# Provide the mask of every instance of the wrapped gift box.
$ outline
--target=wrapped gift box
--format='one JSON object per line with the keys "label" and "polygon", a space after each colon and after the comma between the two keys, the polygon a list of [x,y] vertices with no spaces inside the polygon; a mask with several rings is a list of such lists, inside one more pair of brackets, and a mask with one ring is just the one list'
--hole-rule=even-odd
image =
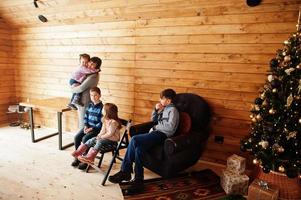
{"label": "wrapped gift box", "polygon": [[246,164],[246,159],[242,157],[235,154],[234,154],[228,158],[227,161],[227,169],[240,174],[243,174],[245,170]]}
{"label": "wrapped gift box", "polygon": [[248,192],[248,200],[277,200],[279,195],[279,188],[264,181],[257,179],[255,179],[249,187]]}
{"label": "wrapped gift box", "polygon": [[249,177],[246,175],[241,175],[229,170],[223,170],[221,178],[221,185],[224,190],[227,194],[242,194],[242,195],[247,193],[248,187]]}

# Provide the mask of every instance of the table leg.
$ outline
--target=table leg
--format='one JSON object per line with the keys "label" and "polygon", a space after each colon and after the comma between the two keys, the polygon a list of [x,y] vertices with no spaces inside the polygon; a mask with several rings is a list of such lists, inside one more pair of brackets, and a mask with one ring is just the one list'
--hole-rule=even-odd
{"label": "table leg", "polygon": [[29,113],[30,125],[31,135],[32,141],[33,143],[38,142],[42,140],[46,139],[50,137],[52,137],[59,134],[57,133],[58,132],[54,133],[38,138],[39,139],[35,139],[34,126],[33,108],[31,106],[29,109]]}
{"label": "table leg", "polygon": [[29,115],[30,123],[31,137],[33,144],[35,142],[34,127],[33,113],[33,109],[31,106],[29,109]]}
{"label": "table leg", "polygon": [[62,132],[63,134],[62,129],[62,112],[57,112],[58,122],[58,126],[59,142],[59,150],[63,150],[69,147],[74,145],[74,142],[67,144],[63,146],[62,141]]}

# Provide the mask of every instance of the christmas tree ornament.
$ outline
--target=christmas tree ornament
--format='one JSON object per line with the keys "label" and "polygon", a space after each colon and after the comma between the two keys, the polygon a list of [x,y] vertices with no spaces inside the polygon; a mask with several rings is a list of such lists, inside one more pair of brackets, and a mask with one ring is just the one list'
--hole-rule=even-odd
{"label": "christmas tree ornament", "polygon": [[265,173],[269,173],[270,171],[270,167],[266,165],[262,168],[262,171]]}
{"label": "christmas tree ornament", "polygon": [[274,79],[273,75],[268,75],[267,80],[268,78],[268,80],[270,83],[273,79],[274,81]]}
{"label": "christmas tree ornament", "polygon": [[257,116],[256,114],[256,119],[257,121],[261,121],[262,119],[262,117],[259,113]]}
{"label": "christmas tree ornament", "polygon": [[299,64],[295,67],[298,69],[300,69],[300,64]]}
{"label": "christmas tree ornament", "polygon": [[283,51],[282,54],[284,56],[286,56],[286,51]]}
{"label": "christmas tree ornament", "polygon": [[263,100],[262,99],[258,97],[258,98],[255,99],[255,104],[260,105],[262,104]]}
{"label": "christmas tree ornament", "polygon": [[292,131],[294,132],[289,132],[287,136],[286,137],[287,141],[288,140],[292,138],[296,138],[297,132],[298,131]]}
{"label": "christmas tree ornament", "polygon": [[259,105],[255,105],[254,108],[255,111],[260,111],[260,106]]}
{"label": "christmas tree ornament", "polygon": [[278,171],[283,173],[285,170],[285,168],[281,165],[280,167],[279,165]]}
{"label": "christmas tree ornament", "polygon": [[250,114],[249,118],[250,116],[250,120],[251,119],[255,117],[255,115],[254,114]]}
{"label": "christmas tree ornament", "polygon": [[279,147],[278,147],[277,151],[279,152],[277,153],[282,153],[286,150],[281,146]]}
{"label": "christmas tree ornament", "polygon": [[290,75],[291,73],[292,72],[296,69],[292,68],[288,68],[290,69],[286,69],[285,72],[287,75]]}
{"label": "christmas tree ornament", "polygon": [[257,121],[255,117],[250,120],[255,123],[257,122]]}
{"label": "christmas tree ornament", "polygon": [[274,60],[273,58],[270,62],[270,67],[273,69],[277,68],[277,67],[279,64],[278,60],[274,58]]}
{"label": "christmas tree ornament", "polygon": [[301,123],[301,119],[300,117],[298,121],[299,123],[300,125]]}
{"label": "christmas tree ornament", "polygon": [[269,142],[267,141],[263,141],[262,140],[261,145],[264,149],[267,149],[268,145],[269,147]]}
{"label": "christmas tree ornament", "polygon": [[284,57],[284,61],[286,62],[289,62],[291,59],[292,58],[288,55]]}
{"label": "christmas tree ornament", "polygon": [[272,92],[275,93],[277,93],[279,91],[275,88],[273,88]]}
{"label": "christmas tree ornament", "polygon": [[290,107],[290,106],[292,103],[294,98],[293,97],[292,93],[288,96],[287,100],[286,107]]}
{"label": "christmas tree ornament", "polygon": [[271,85],[273,88],[277,88],[280,87],[281,83],[279,80],[276,79],[271,81]]}
{"label": "christmas tree ornament", "polygon": [[269,110],[269,114],[274,115],[276,112],[276,110],[272,108]]}

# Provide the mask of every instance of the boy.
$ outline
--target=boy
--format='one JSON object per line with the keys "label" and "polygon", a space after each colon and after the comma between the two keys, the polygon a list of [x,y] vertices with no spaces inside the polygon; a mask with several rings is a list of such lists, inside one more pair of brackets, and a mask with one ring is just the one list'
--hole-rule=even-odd
{"label": "boy", "polygon": [[[93,66],[89,64],[90,60],[90,56],[87,54],[80,54],[80,58],[79,59],[80,63],[80,67],[73,73],[69,83],[72,87],[75,87],[79,85],[86,79],[88,75],[92,74],[97,73],[100,71],[99,68],[91,67]],[[76,110],[77,109],[75,105],[81,105],[82,107],[81,98],[81,93],[73,93],[71,100],[68,106],[69,107]]]}
{"label": "boy", "polygon": [[109,177],[109,181],[113,183],[119,183],[123,181],[128,181],[131,179],[132,165],[135,161],[135,177],[132,182],[134,187],[138,187],[142,186],[144,177],[143,164],[141,158],[144,152],[156,145],[164,143],[165,139],[172,136],[176,131],[179,121],[179,113],[174,104],[173,105],[173,101],[176,95],[175,91],[171,89],[164,89],[160,94],[160,102],[156,104],[155,108],[152,113],[151,120],[157,124],[147,133],[143,134],[139,134],[132,137],[129,145],[126,152],[124,159],[122,163],[121,170],[116,174]]}
{"label": "boy", "polygon": [[[97,136],[100,131],[102,127],[102,120],[101,122],[102,115],[102,111],[103,105],[100,99],[101,95],[101,90],[97,87],[92,87],[90,90],[90,97],[92,102],[91,102],[86,110],[84,118],[84,128],[83,128],[76,134],[74,138],[75,147],[76,151],[79,146],[80,146],[81,142],[85,143],[88,140],[92,138]],[[78,165],[80,169],[84,168],[84,164],[79,166],[80,162],[76,157],[75,159],[71,165],[75,167]]]}

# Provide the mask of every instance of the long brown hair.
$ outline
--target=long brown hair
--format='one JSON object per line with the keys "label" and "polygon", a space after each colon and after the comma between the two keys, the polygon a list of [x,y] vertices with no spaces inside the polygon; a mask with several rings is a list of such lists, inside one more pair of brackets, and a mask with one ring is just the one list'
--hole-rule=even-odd
{"label": "long brown hair", "polygon": [[105,111],[105,116],[103,116],[103,119],[112,119],[118,122],[119,125],[118,126],[119,130],[121,127],[121,123],[118,116],[118,108],[115,104],[111,103],[105,103],[104,107],[103,108]]}

